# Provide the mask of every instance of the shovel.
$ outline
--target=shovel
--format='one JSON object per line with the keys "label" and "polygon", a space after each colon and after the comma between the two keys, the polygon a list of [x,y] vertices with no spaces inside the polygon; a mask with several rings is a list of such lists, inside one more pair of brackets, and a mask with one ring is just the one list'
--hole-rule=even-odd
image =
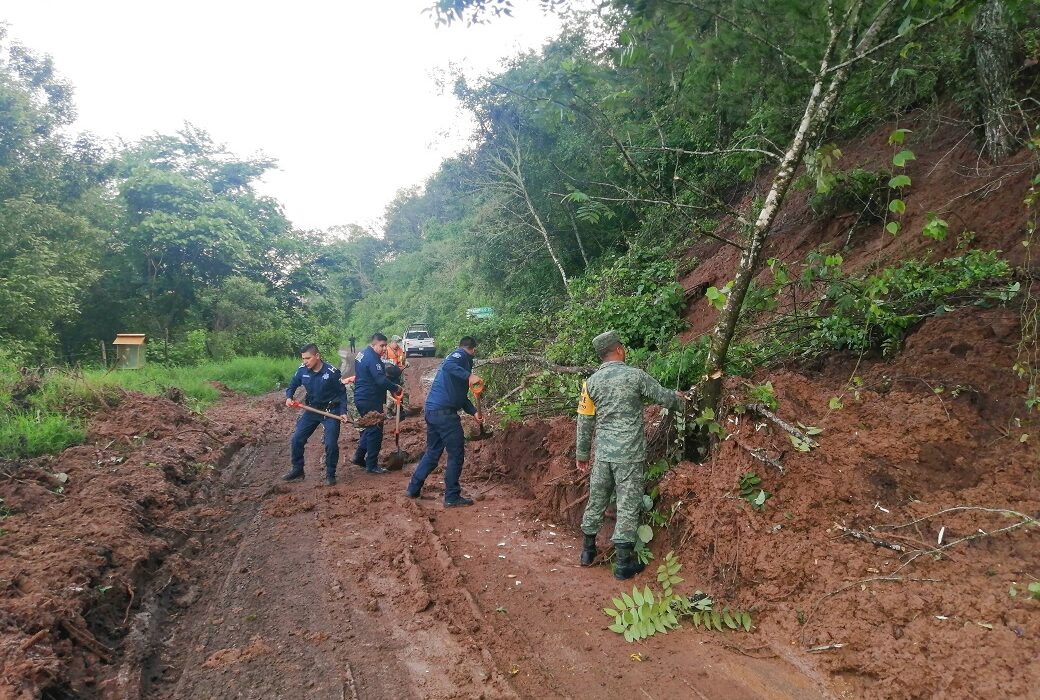
{"label": "shovel", "polygon": [[400,436],[401,406],[403,398],[403,391],[401,394],[392,397],[396,404],[394,433],[396,450],[387,459],[385,463],[385,469],[392,471],[402,470],[407,459],[407,453],[401,450],[400,445]]}
{"label": "shovel", "polygon": [[[471,390],[474,396],[474,402],[477,412],[483,415],[481,396],[484,389],[483,381],[482,380],[472,385]],[[485,421],[478,422],[479,430],[479,434],[471,440],[483,440],[491,437],[493,432],[485,426]]]}
{"label": "shovel", "polygon": [[293,401],[290,405],[291,407],[300,409],[340,421],[342,421],[343,416],[311,407],[304,404],[298,401]]}

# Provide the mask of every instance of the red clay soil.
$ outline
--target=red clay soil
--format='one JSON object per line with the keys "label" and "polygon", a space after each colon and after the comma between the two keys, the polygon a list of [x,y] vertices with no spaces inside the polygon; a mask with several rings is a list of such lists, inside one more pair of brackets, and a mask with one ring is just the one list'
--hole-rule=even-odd
{"label": "red clay soil", "polygon": [[[351,465],[340,466],[340,486],[318,486],[321,442],[313,439],[307,449],[307,481],[287,485],[278,480],[288,464],[288,438],[295,415],[275,399],[230,399],[201,420],[162,398],[131,399],[139,419],[115,431],[115,413],[94,421],[101,444],[76,448],[51,461],[23,465],[2,495],[18,512],[4,522],[11,532],[3,541],[4,620],[2,697],[151,698],[244,697],[342,698],[446,698],[663,696],[717,698],[827,698],[819,682],[783,660],[751,658],[725,647],[723,638],[676,633],[632,646],[606,630],[602,606],[622,588],[604,566],[584,570],[575,564],[581,539],[566,523],[538,518],[528,481],[506,479],[481,467],[490,455],[546,457],[533,440],[543,430],[551,450],[570,437],[565,419],[517,439],[516,428],[499,431],[489,440],[470,443],[466,488],[481,499],[475,508],[444,510],[439,472],[430,479],[421,500],[403,497],[407,474],[369,475]],[[423,449],[423,421],[410,419],[402,425],[402,442],[414,461]],[[63,496],[52,493],[56,483],[43,477],[60,469],[70,476]],[[343,430],[342,449],[348,454],[357,442],[354,430]],[[250,425],[248,435],[229,430]]]}
{"label": "red clay soil", "polygon": [[[917,155],[901,172],[911,176],[913,184],[903,196],[907,209],[900,219],[902,230],[895,237],[885,231],[881,222],[858,226],[858,211],[832,218],[817,216],[809,206],[810,190],[791,190],[775,224],[762,259],[777,258],[784,261],[796,275],[809,252],[822,247],[842,254],[845,273],[861,272],[874,265],[886,266],[907,258],[940,259],[957,254],[958,239],[965,231],[974,233],[973,248],[1001,250],[1012,265],[1022,265],[1027,251],[1022,245],[1027,215],[1023,200],[1035,171],[1030,150],[1024,150],[995,167],[977,155],[975,139],[963,124],[929,113],[908,121],[891,123],[857,141],[841,144],[843,155],[835,167],[845,171],[860,168],[882,173],[892,172],[893,147],[887,144],[888,135],[896,128],[912,128],[905,145]],[[718,314],[703,296],[709,286],[723,287],[733,276],[741,251],[705,238],[691,247],[687,255],[700,263],[680,280],[688,294],[687,321],[689,325],[683,336],[687,341],[712,330]],[[949,233],[945,241],[937,242],[920,234],[931,211],[949,222]],[[762,194],[769,185],[771,173],[764,172],[736,208],[745,210],[755,195]],[[732,222],[724,219],[719,233],[736,236]],[[758,278],[759,283],[769,283],[772,278],[767,268]]]}
{"label": "red clay soil", "polygon": [[[1018,425],[1012,417],[1024,389],[1009,374],[1014,348],[994,338],[1009,321],[1008,311],[962,312],[926,322],[896,362],[859,367],[866,384],[858,398],[846,392],[841,411],[828,409],[830,397],[841,395],[853,364],[836,362],[815,376],[783,371],[768,375],[777,391],[783,418],[822,428],[818,447],[806,453],[795,450],[787,433],[757,415],[732,416],[726,427],[731,432],[714,459],[705,465],[683,464],[666,477],[661,487],[666,509],[677,503],[681,513],[657,547],[676,548],[685,562],[706,575],[698,582],[739,605],[757,608],[761,635],[793,663],[808,663],[807,650],[836,644],[815,656],[815,664],[856,697],[891,698],[1031,697],[1040,685],[1040,605],[1008,593],[1013,584],[1020,589],[1040,573],[1040,527],[1019,525],[1023,517],[980,509],[1007,509],[1035,518],[1040,514],[1036,425]],[[772,496],[758,513],[737,497],[740,476],[754,470]],[[904,549],[896,551],[845,535],[837,524]],[[750,456],[755,447],[783,463],[784,474]],[[978,538],[952,546],[940,557],[921,553],[975,534]],[[953,506],[978,508],[931,516]],[[964,343],[972,348],[963,356],[950,350]]]}
{"label": "red clay soil", "polygon": [[0,497],[13,514],[3,520],[4,537],[0,538],[0,697],[31,698],[46,693],[51,697],[93,697],[99,682],[120,655],[120,643],[133,630],[127,620],[141,602],[142,591],[160,576],[170,577],[177,564],[165,558],[175,549],[191,541],[200,517],[213,514],[204,504],[220,473],[263,426],[235,420],[233,415],[216,412],[204,420],[166,398],[129,394],[119,405],[96,416],[90,423],[88,444],[67,450],[60,456],[7,465],[0,481]]}
{"label": "red clay soil", "polygon": [[[344,698],[615,697],[784,698],[863,697],[1028,697],[1036,683],[1037,605],[1023,593],[1030,573],[1037,571],[1037,532],[1021,528],[954,546],[939,561],[925,555],[898,569],[907,556],[840,535],[834,523],[866,531],[870,525],[899,524],[953,505],[984,505],[1037,514],[1035,450],[979,419],[1018,388],[1002,375],[1015,334],[1012,316],[996,311],[931,319],[918,330],[895,363],[860,366],[867,386],[839,412],[826,407],[853,368],[837,360],[811,376],[784,371],[773,375],[783,417],[822,427],[820,447],[805,455],[792,449],[785,433],[741,415],[714,462],[680,465],[663,480],[660,509],[674,514],[652,543],[658,557],[674,548],[684,563],[685,586],[752,610],[757,628],[751,634],[705,633],[688,628],[631,645],[609,631],[600,608],[623,588],[605,567],[576,567],[584,486],[573,469],[573,421],[568,418],[513,424],[467,446],[466,490],[480,499],[474,508],[442,509],[440,474],[435,472],[418,502],[402,496],[407,473],[375,476],[341,464],[339,486],[319,487],[320,440],[309,444],[307,481],[286,485],[278,481],[288,462],[287,440],[295,415],[276,400],[229,399],[203,421],[164,399],[134,397],[135,423],[112,414],[95,422],[101,446],[75,448],[52,462],[23,466],[16,481],[4,482],[3,498],[20,512],[5,521],[3,680],[3,697],[157,698],[238,697]],[[944,526],[945,542],[1018,522],[988,513],[964,512],[921,521],[916,527],[872,533],[909,548],[928,547]],[[753,468],[774,495],[760,513],[735,497],[738,475]],[[424,447],[424,422],[411,418],[402,424],[402,444],[414,463]],[[764,447],[786,467],[784,476],[753,460],[739,445]],[[63,498],[43,488],[59,467],[70,475]],[[347,428],[340,447],[348,456],[357,435]],[[654,585],[653,565],[636,582]],[[1017,599],[1006,595],[1013,580],[1023,592]]]}

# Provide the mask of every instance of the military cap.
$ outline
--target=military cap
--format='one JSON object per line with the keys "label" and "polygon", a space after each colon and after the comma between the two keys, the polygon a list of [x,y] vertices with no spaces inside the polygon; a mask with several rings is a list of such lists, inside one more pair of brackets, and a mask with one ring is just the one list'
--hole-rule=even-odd
{"label": "military cap", "polygon": [[593,339],[592,344],[595,351],[600,356],[617,345],[621,344],[621,340],[616,331],[608,331],[598,335]]}

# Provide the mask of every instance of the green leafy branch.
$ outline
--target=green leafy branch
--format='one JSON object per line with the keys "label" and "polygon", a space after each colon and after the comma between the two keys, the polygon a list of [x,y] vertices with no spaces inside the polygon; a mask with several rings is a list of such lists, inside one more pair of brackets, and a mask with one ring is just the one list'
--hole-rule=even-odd
{"label": "green leafy branch", "polygon": [[681,626],[680,619],[689,618],[694,627],[718,631],[728,630],[750,632],[753,626],[752,618],[749,612],[733,610],[727,607],[717,609],[714,601],[698,590],[691,598],[677,593],[674,588],[685,580],[679,574],[683,566],[673,552],[669,552],[657,571],[657,581],[661,590],[656,595],[649,585],[641,588],[637,585],[633,587],[631,593],[624,592],[611,600],[613,607],[604,608],[603,612],[614,621],[607,628],[623,637],[629,642],[641,640],[659,633],[664,634]]}
{"label": "green leafy branch", "polygon": [[749,472],[742,475],[739,480],[739,494],[742,499],[746,501],[756,510],[762,509],[766,501],[771,497],[771,493],[761,488],[761,478],[754,472]]}

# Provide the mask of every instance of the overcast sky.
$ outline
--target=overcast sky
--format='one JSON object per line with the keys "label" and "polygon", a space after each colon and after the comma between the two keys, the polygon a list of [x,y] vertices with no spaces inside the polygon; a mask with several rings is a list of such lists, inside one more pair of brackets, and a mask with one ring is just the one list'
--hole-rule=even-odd
{"label": "overcast sky", "polygon": [[374,224],[399,188],[421,183],[444,158],[459,151],[472,128],[447,88],[442,95],[436,80],[454,63],[473,76],[495,69],[503,59],[540,46],[559,30],[559,17],[542,14],[534,0],[517,0],[514,18],[500,18],[487,25],[438,27],[423,11],[433,0],[348,0],[292,3],[250,0],[131,0],[8,0],[0,15],[9,25],[9,37],[54,58],[59,72],[73,84],[79,117],[75,129],[130,141],[155,132],[171,133],[189,121],[241,156],[261,153],[278,159],[280,169],[267,175],[261,190],[280,199],[294,225],[311,229],[349,223]]}

